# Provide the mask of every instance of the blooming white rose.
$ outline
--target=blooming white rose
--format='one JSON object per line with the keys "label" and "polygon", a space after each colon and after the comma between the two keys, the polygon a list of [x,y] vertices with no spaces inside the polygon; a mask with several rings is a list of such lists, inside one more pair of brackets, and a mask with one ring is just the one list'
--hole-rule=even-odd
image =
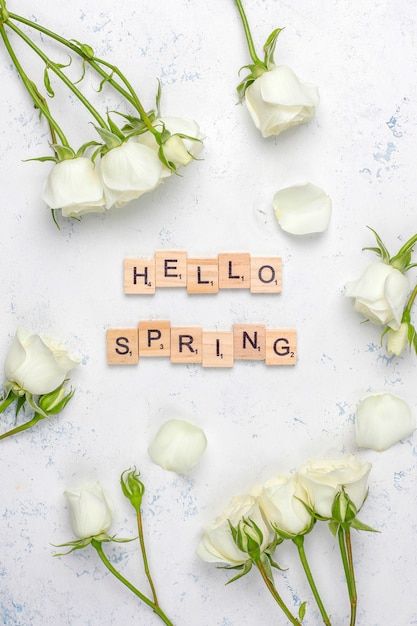
{"label": "blooming white rose", "polygon": [[409,342],[409,325],[406,321],[400,324],[399,329],[393,330],[392,328],[388,331],[386,335],[387,341],[387,350],[388,354],[393,354],[399,357]]}
{"label": "blooming white rose", "polygon": [[105,208],[105,203],[103,185],[97,169],[91,160],[85,157],[78,157],[73,159],[66,159],[55,164],[50,171],[43,189],[42,197],[50,209],[61,209],[64,217],[77,217],[88,212],[103,212]]}
{"label": "blooming white rose", "polygon": [[104,191],[106,206],[109,210],[113,206],[119,208],[131,201],[156,188],[165,176],[170,174],[169,170],[164,168],[155,151],[131,138],[120,145],[108,151],[101,159],[99,168],[102,182],[104,186]]}
{"label": "blooming white rose", "polygon": [[360,402],[357,408],[355,421],[356,441],[358,447],[368,448],[377,451],[381,451],[385,450],[396,443],[412,434],[416,427],[416,419],[412,414],[409,405],[402,399],[394,395],[387,393],[382,394],[370,395]]}
{"label": "blooming white rose", "polygon": [[81,539],[97,536],[108,531],[111,525],[113,516],[113,506],[110,499],[103,490],[99,482],[85,484],[78,488],[67,489],[64,494],[68,501],[70,508],[71,527],[75,536]]}
{"label": "blooming white rose", "polygon": [[[165,157],[177,167],[186,165],[201,153],[204,147],[203,142],[204,136],[201,134],[199,126],[194,120],[166,116],[156,119],[153,124],[159,132],[164,128],[171,133],[171,137],[164,143],[163,148]],[[159,147],[153,134],[149,130],[137,137],[138,142],[148,146],[157,152]],[[179,134],[188,136],[180,138]]]}
{"label": "blooming white rose", "polygon": [[315,114],[315,108],[319,103],[319,95],[317,87],[313,84],[301,82],[292,70],[284,65],[279,65],[261,75],[246,89],[245,97],[248,110],[256,126],[261,132],[263,137],[268,137],[272,135],[277,135],[291,127],[311,120]]}
{"label": "blooming white rose", "polygon": [[322,232],[328,228],[332,209],[332,202],[330,197],[319,187],[310,183],[306,183],[293,186],[288,188],[282,189],[275,194],[273,198],[273,205],[276,217],[280,225],[283,230],[292,234],[301,235]]}
{"label": "blooming white rose", "polygon": [[345,296],[355,298],[354,308],[370,321],[378,325],[388,325],[395,330],[399,329],[409,289],[409,281],[407,277],[394,267],[385,263],[376,261],[369,265],[360,279],[347,283]]}
{"label": "blooming white rose", "polygon": [[230,529],[229,522],[236,528],[243,518],[252,520],[258,527],[262,534],[263,538],[259,551],[263,551],[273,538],[273,532],[266,523],[263,517],[255,496],[245,495],[233,497],[226,509],[214,520],[206,526],[204,534],[197,548],[197,554],[205,561],[215,563],[225,563],[234,566],[244,564],[248,559],[248,554],[239,549],[235,543]]}
{"label": "blooming white rose", "polygon": [[258,501],[260,508],[263,513],[265,518],[278,533],[288,537],[296,536],[307,532],[311,528],[312,522],[312,518],[303,503],[307,498],[304,488],[300,483],[296,474],[289,476],[279,475],[257,488],[253,495],[258,494]]}
{"label": "blooming white rose", "polygon": [[19,327],[7,355],[4,368],[6,377],[11,384],[17,387],[16,394],[21,390],[34,395],[48,394],[53,391],[63,383],[69,371],[80,362],[72,357],[62,344],[50,338],[31,333],[24,328]]}
{"label": "blooming white rose", "polygon": [[207,444],[207,440],[204,431],[197,426],[186,421],[177,419],[171,419],[164,423],[159,430],[148,449],[148,453],[152,461],[164,469],[182,474],[188,474],[199,460],[206,448]]}
{"label": "blooming white rose", "polygon": [[307,504],[319,515],[326,518],[331,518],[334,498],[340,492],[343,486],[346,493],[359,511],[367,495],[367,484],[368,476],[372,466],[369,462],[363,463],[354,455],[350,454],[334,459],[323,458],[311,459],[301,466],[298,471],[298,477],[307,494]]}

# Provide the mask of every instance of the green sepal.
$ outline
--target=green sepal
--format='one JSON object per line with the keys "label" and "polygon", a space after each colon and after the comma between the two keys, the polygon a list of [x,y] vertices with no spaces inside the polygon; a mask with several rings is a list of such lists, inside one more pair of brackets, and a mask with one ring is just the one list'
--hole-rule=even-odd
{"label": "green sepal", "polygon": [[34,398],[32,394],[26,392],[25,397],[27,403],[34,412],[39,415],[40,418],[47,418],[48,416],[46,412],[38,405]]}
{"label": "green sepal", "polygon": [[328,524],[329,529],[332,534],[332,535],[336,537],[340,526],[340,524],[338,521],[334,520],[330,520]]}
{"label": "green sepal", "polygon": [[362,250],[367,250],[375,252],[381,258],[384,263],[389,264],[390,262],[390,255],[387,249],[382,240],[378,234],[374,229],[369,226],[366,227],[372,231],[378,243],[378,247],[366,247]]}
{"label": "green sepal", "polygon": [[61,544],[52,544],[55,548],[68,547],[71,549],[67,551],[62,553],[56,553],[52,556],[64,556],[69,554],[75,551],[75,550],[82,549],[91,544],[93,540],[99,543],[111,542],[120,543],[125,543],[135,541],[138,537],[128,538],[116,538],[116,535],[110,536],[105,533],[99,535],[77,540],[72,541]]}
{"label": "green sepal", "polygon": [[103,146],[99,149],[101,150],[105,147],[107,151],[121,146],[123,142],[120,138],[109,130],[101,127],[95,126],[96,131],[97,131],[101,138],[104,142],[105,146]]}
{"label": "green sepal", "polygon": [[379,533],[380,531],[369,526],[360,521],[359,519],[355,518],[350,524],[350,526],[356,530],[361,531],[374,532]]}
{"label": "green sepal", "polygon": [[94,58],[95,55],[94,50],[90,45],[86,44],[84,44],[75,39],[71,39],[70,42],[76,44],[77,48],[81,51],[83,55],[86,60],[90,60]]}
{"label": "green sepal", "polygon": [[243,564],[238,566],[230,567],[221,567],[220,565],[219,569],[228,569],[232,570],[232,569],[236,570],[238,569],[243,570],[227,582],[226,585],[227,585],[241,578],[247,574],[251,570],[252,566],[252,560],[250,559]]}
{"label": "green sepal", "polygon": [[61,162],[61,161],[74,159],[76,155],[75,154],[74,150],[70,147],[68,146],[64,146],[60,144],[51,144],[51,146],[55,152],[57,156],[56,157],[56,162]]}
{"label": "green sepal", "polygon": [[299,621],[300,619],[301,623],[304,618],[306,613],[307,602],[305,601],[303,602],[302,602],[299,608],[298,615]]}
{"label": "green sepal", "polygon": [[263,48],[265,53],[264,62],[267,68],[270,69],[274,66],[274,56],[277,40],[279,35],[284,28],[277,28],[270,34],[265,43]]}
{"label": "green sepal", "polygon": [[160,106],[162,93],[162,89],[161,84],[159,79],[157,80],[158,86],[157,91],[155,99],[156,109],[157,117],[161,116],[160,115]]}
{"label": "green sepal", "polygon": [[76,158],[83,157],[85,152],[91,147],[95,146],[99,146],[103,145],[99,142],[92,140],[88,142],[87,142],[81,146],[80,147],[76,153]]}
{"label": "green sepal", "polygon": [[67,394],[64,385],[66,381],[64,381],[61,385],[50,393],[41,395],[38,399],[38,406],[44,411],[47,416],[59,414],[65,407],[74,395],[75,390],[71,389]]}
{"label": "green sepal", "polygon": [[122,491],[126,498],[129,499],[134,509],[139,513],[142,501],[143,495],[145,491],[145,486],[142,481],[139,480],[140,472],[136,472],[136,466],[132,469],[125,470],[121,475],[120,480]]}
{"label": "green sepal", "polygon": [[48,70],[48,66],[46,66],[44,70],[43,79],[44,85],[47,92],[50,97],[54,97],[55,95],[50,82],[49,74]]}

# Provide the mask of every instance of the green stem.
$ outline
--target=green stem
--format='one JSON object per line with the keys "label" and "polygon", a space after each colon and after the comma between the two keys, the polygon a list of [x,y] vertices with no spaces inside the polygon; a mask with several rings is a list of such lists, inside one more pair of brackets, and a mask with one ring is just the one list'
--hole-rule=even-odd
{"label": "green stem", "polygon": [[[74,43],[46,28],[14,13],[10,13],[10,18],[20,22],[39,31],[58,42],[80,56],[103,78],[117,91],[134,106],[147,126],[154,134],[155,130],[140,100],[133,88],[122,72],[115,66],[95,56],[91,57],[86,54],[81,48]],[[122,81],[127,89],[123,88],[119,83],[112,78],[115,73]],[[103,70],[101,65],[108,67],[111,70],[110,74]]]}
{"label": "green stem", "polygon": [[117,570],[113,566],[104,552],[102,546],[101,542],[93,538],[91,544],[96,550],[101,560],[109,571],[142,601],[150,607],[160,618],[167,626],[173,626],[173,624],[161,609],[135,587]]}
{"label": "green stem", "polygon": [[32,419],[27,422],[8,431],[0,435],[0,440],[1,440],[24,431],[30,428],[36,424],[45,417],[36,413],[35,414]]}
{"label": "green stem", "polygon": [[254,561],[268,589],[275,600],[290,622],[292,624],[295,626],[301,626],[301,622],[294,616],[292,614],[282,599],[275,586],[268,576],[266,571],[261,561]]}
{"label": "green stem", "polygon": [[14,31],[44,62],[47,68],[50,68],[70,90],[87,109],[97,122],[101,128],[108,129],[108,125],[99,113],[82,93],[62,71],[59,66],[55,63],[16,25],[9,21],[7,23],[10,29]]}
{"label": "green stem", "polygon": [[248,22],[241,0],[235,0],[236,4],[238,8],[243,25],[248,47],[250,56],[252,60],[255,64],[259,64],[263,65],[262,61],[261,61],[257,55],[253,41],[250,29]]}
{"label": "green stem", "polygon": [[300,535],[293,538],[292,541],[296,545],[301,562],[309,584],[314,597],[322,617],[323,623],[327,626],[331,626],[331,622],[329,617],[325,609],[319,594],[310,568],[308,562],[305,552],[304,545],[304,535]]}
{"label": "green stem", "polygon": [[40,95],[34,83],[28,77],[15,54],[5,30],[3,22],[0,25],[0,34],[11,59],[26,88],[36,107],[40,110],[47,120],[51,129],[54,129],[61,141],[62,145],[69,147],[69,144],[64,133],[53,117],[51,115],[49,109],[44,100]]}
{"label": "green stem", "polygon": [[350,599],[351,601],[351,619],[350,626],[354,626],[356,621],[357,601],[357,594],[353,560],[351,540],[351,535],[350,528],[348,528],[344,531],[345,533],[345,537],[350,574],[351,574],[351,584],[352,594]]}
{"label": "green stem", "polygon": [[142,518],[140,508],[137,512],[137,519],[138,533],[143,562],[144,570],[150,586],[155,606],[159,606],[159,604],[156,592],[151,575],[149,567],[148,562],[145,545],[143,529]]}
{"label": "green stem", "polygon": [[[347,531],[344,530],[342,526],[339,526],[338,533],[339,546],[346,580],[350,602],[351,610],[350,626],[354,626],[356,619],[356,606],[357,602],[356,591],[351,550],[349,551],[347,547]],[[349,535],[349,544],[350,542],[350,533]]]}

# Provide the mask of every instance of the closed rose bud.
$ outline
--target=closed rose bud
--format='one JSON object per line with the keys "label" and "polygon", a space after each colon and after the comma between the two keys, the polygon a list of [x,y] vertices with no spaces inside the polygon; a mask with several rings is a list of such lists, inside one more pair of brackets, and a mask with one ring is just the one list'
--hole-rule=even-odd
{"label": "closed rose bud", "polygon": [[113,507],[109,498],[103,490],[99,482],[85,484],[78,488],[68,489],[65,493],[70,509],[71,524],[74,535],[80,539],[98,536],[107,532],[111,526],[113,515]]}

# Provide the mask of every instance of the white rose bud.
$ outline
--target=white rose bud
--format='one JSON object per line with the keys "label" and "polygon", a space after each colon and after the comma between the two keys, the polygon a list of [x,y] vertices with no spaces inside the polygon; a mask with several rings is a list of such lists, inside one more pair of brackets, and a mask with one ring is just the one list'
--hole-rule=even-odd
{"label": "white rose bud", "polygon": [[99,168],[104,190],[106,206],[109,210],[113,206],[119,208],[147,192],[151,191],[157,187],[164,177],[170,174],[168,170],[164,168],[155,151],[132,138],[107,152],[101,159]]}
{"label": "white rose bud", "polygon": [[5,361],[5,375],[9,382],[18,389],[12,389],[18,394],[20,390],[35,395],[48,394],[60,386],[66,378],[69,371],[77,365],[79,361],[70,356],[65,347],[60,343],[50,338],[31,333],[25,329],[20,327],[17,331]]}
{"label": "white rose bud", "polygon": [[311,120],[315,114],[315,108],[319,103],[319,95],[317,87],[313,84],[301,82],[291,68],[284,65],[279,65],[261,75],[248,87],[245,93],[245,97],[248,110],[256,126],[261,132],[263,137],[277,135],[289,128]]}
{"label": "white rose bud", "polygon": [[266,519],[277,532],[282,536],[287,538],[306,533],[310,530],[312,523],[312,518],[303,503],[307,501],[306,493],[299,481],[297,475],[289,476],[277,476],[256,489],[255,494],[257,493],[259,505]]}
{"label": "white rose bud", "polygon": [[332,207],[332,202],[330,197],[319,187],[309,183],[294,186],[280,190],[274,195],[273,204],[275,215],[282,229],[290,234],[301,235],[316,233],[325,231],[328,227],[331,215]]}
{"label": "white rose bud", "polygon": [[111,526],[113,515],[113,506],[110,499],[104,492],[99,482],[84,484],[79,488],[68,489],[64,494],[69,502],[71,525],[74,535],[80,539],[98,536],[107,532]]}
{"label": "white rose bud", "polygon": [[367,484],[368,476],[372,466],[369,462],[363,463],[356,457],[350,454],[335,459],[321,458],[309,460],[298,469],[298,477],[307,494],[307,504],[319,515],[330,519],[332,515],[332,508],[335,497],[343,487],[345,492],[359,511],[367,495]]}
{"label": "white rose bud", "polygon": [[103,185],[99,175],[98,170],[90,159],[85,157],[72,158],[56,163],[49,172],[43,191],[42,197],[50,209],[61,209],[64,217],[78,217],[86,213],[95,212],[103,212],[105,208],[105,203]]}
{"label": "white rose bud", "polygon": [[[201,153],[204,147],[203,141],[204,137],[200,131],[199,125],[193,120],[167,116],[156,119],[153,124],[158,131],[162,132],[163,128],[170,132],[171,136],[163,145],[163,149],[166,159],[171,162],[176,166],[185,166],[189,163]],[[157,152],[159,147],[153,134],[149,131],[137,136],[137,141],[142,144],[146,145]],[[180,135],[185,135],[185,137],[180,137]]]}
{"label": "white rose bud", "polygon": [[403,351],[409,343],[409,323],[403,322],[397,330],[389,329],[386,335],[387,341],[387,350],[388,354],[393,354],[399,357]]}
{"label": "white rose bud", "polygon": [[368,396],[360,402],[357,408],[355,421],[356,441],[358,447],[367,448],[378,451],[385,450],[401,440],[411,435],[414,431],[416,427],[416,419],[412,414],[409,406],[403,399],[388,393]]}
{"label": "white rose bud", "polygon": [[197,548],[197,553],[200,558],[207,562],[216,563],[225,563],[233,566],[237,566],[245,563],[248,559],[248,554],[238,548],[233,538],[229,524],[229,520],[233,527],[237,528],[243,518],[252,520],[260,530],[262,535],[262,540],[259,547],[261,553],[273,539],[273,533],[271,529],[265,522],[255,497],[247,495],[233,497],[226,509],[214,520],[206,526],[204,534]]}
{"label": "white rose bud", "polygon": [[354,308],[372,323],[379,325],[388,325],[395,330],[399,330],[409,288],[409,280],[404,274],[390,265],[376,261],[369,265],[360,279],[347,283],[345,296],[355,298]]}
{"label": "white rose bud", "polygon": [[204,431],[197,426],[186,421],[177,419],[172,419],[164,423],[157,433],[154,439],[148,449],[148,453],[152,461],[164,469],[186,475],[189,473],[199,460],[206,448],[207,444],[207,440]]}

